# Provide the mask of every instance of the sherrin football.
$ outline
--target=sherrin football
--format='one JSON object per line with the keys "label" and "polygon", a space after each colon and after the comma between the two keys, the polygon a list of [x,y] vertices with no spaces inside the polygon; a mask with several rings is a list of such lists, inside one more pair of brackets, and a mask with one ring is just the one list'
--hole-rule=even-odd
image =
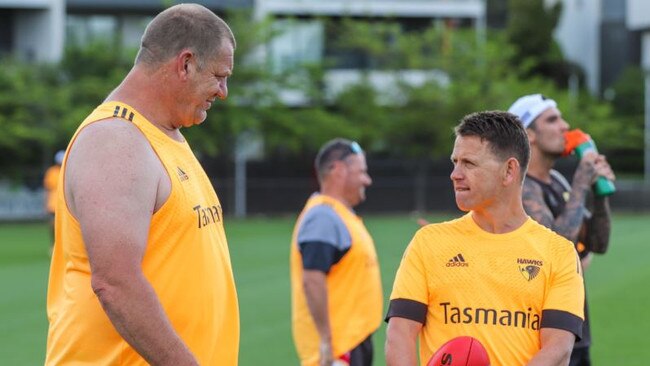
{"label": "sherrin football", "polygon": [[490,366],[489,356],[483,345],[475,338],[468,336],[461,336],[450,340],[444,344],[436,351],[427,364],[427,366]]}

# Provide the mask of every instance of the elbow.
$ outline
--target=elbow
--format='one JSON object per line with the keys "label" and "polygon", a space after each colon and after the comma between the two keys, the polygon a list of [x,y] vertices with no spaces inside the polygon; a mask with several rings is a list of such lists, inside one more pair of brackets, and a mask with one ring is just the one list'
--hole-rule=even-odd
{"label": "elbow", "polygon": [[103,306],[109,305],[114,296],[113,294],[114,292],[112,287],[107,279],[103,276],[96,274],[92,274],[91,279],[91,287],[95,295]]}
{"label": "elbow", "polygon": [[96,273],[92,273],[91,278],[91,288],[103,307],[106,308],[119,301],[120,295],[126,292],[133,292],[129,289],[136,284],[137,279],[131,278],[125,278],[121,276],[117,276],[110,274]]}

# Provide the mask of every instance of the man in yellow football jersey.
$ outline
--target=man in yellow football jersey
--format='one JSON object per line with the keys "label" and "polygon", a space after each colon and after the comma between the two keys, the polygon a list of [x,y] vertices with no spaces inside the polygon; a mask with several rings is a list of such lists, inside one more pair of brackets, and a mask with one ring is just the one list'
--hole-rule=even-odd
{"label": "man in yellow football jersey", "polygon": [[[591,153],[582,156],[570,184],[562,174],[552,168],[565,151],[565,140],[564,133],[568,131],[569,125],[564,119],[555,101],[540,94],[522,96],[508,110],[519,117],[528,135],[531,148],[531,162],[522,191],[524,208],[533,219],[571,241],[576,245],[585,271],[591,260],[593,253],[603,254],[608,250],[611,224],[608,196],[593,195],[593,184],[597,177],[602,176],[614,181],[615,176],[604,155]],[[571,366],[591,366],[589,350],[591,342],[587,302],[585,302],[585,318],[582,341],[575,343],[570,362]]]}
{"label": "man in yellow football jersey", "polygon": [[43,184],[45,191],[45,203],[44,207],[49,217],[49,223],[51,227],[51,238],[50,249],[54,243],[54,217],[56,205],[56,195],[60,172],[62,163],[65,155],[65,151],[59,150],[54,157],[54,164],[47,169],[43,180]]}
{"label": "man in yellow football jersey", "polygon": [[194,4],[180,4],[161,12],[147,26],[133,67],[119,86],[81,124],[68,146],[62,168],[65,180],[57,195],[56,236],[48,286],[47,311],[49,324],[46,365],[82,364],[97,365],[237,365],[239,341],[239,311],[220,202],[209,180],[180,131],[180,127],[190,127],[202,123],[213,101],[227,98],[227,80],[233,70],[234,36],[226,23],[205,7]]}
{"label": "man in yellow football jersey", "polygon": [[527,365],[567,365],[575,339],[581,337],[584,291],[580,263],[572,243],[539,224],[527,216],[522,206],[521,191],[530,153],[527,136],[517,117],[505,112],[482,112],[466,116],[456,128],[456,139],[451,157],[454,167],[451,174],[457,206],[468,213],[459,219],[439,224],[427,225],[418,231],[407,248],[397,273],[387,315],[388,325],[386,351],[388,365],[412,366],[417,364],[417,338],[420,343],[420,363],[424,366],[436,350],[450,339],[461,336],[473,336],[486,347],[492,366]]}
{"label": "man in yellow football jersey", "polygon": [[338,138],[330,141],[323,146],[316,157],[315,164],[321,191],[311,196],[296,223],[291,245],[292,327],[295,344],[302,366],[331,366],[334,360],[346,361],[353,366],[371,366],[373,357],[371,336],[381,323],[383,297],[378,262],[373,240],[353,208],[365,199],[365,188],[371,184],[364,153],[356,142]]}

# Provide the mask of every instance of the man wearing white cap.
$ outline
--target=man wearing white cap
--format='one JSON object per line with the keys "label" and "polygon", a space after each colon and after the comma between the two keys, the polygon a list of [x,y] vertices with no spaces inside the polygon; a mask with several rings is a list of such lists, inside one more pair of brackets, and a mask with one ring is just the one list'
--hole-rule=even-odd
{"label": "man wearing white cap", "polygon": [[[535,220],[575,243],[584,270],[591,260],[591,253],[605,253],[608,247],[611,226],[609,205],[607,197],[599,197],[592,192],[592,186],[598,176],[603,176],[611,180],[615,178],[612,170],[603,155],[588,153],[581,158],[570,185],[562,174],[551,168],[564,152],[565,140],[564,134],[569,128],[568,123],[563,119],[555,101],[540,94],[534,94],[521,97],[507,111],[518,116],[527,132],[531,150],[531,158],[523,189],[523,202],[526,212]],[[575,344],[571,357],[570,366],[590,366],[589,348],[591,341],[587,311],[587,304],[585,299],[585,321],[583,325],[583,339]]]}

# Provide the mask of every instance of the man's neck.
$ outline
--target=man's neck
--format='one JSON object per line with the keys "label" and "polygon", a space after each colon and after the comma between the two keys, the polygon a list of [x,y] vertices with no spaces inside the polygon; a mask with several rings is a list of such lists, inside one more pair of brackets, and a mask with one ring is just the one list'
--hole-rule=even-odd
{"label": "man's neck", "polygon": [[528,168],[527,174],[543,182],[550,183],[551,179],[550,172],[553,167],[555,163],[555,158],[548,156],[544,155],[537,150],[531,149],[531,157],[530,162]]}
{"label": "man's neck", "polygon": [[524,209],[521,200],[521,191],[518,196],[502,197],[495,204],[485,208],[477,209],[472,211],[472,217],[474,221],[480,228],[489,233],[500,234],[508,233],[516,230],[520,227],[527,221],[528,217]]}
{"label": "man's neck", "polygon": [[351,204],[347,201],[341,191],[335,188],[336,187],[331,187],[327,185],[323,185],[320,190],[320,194],[333,198],[340,202],[349,209],[353,211],[353,208]]}
{"label": "man's neck", "polygon": [[[165,85],[165,81],[158,78],[158,76],[149,73],[141,67],[135,66],[129,73],[118,87],[106,97],[106,102],[113,101],[126,103],[135,109],[141,114],[152,124],[172,139],[182,141],[184,140],[178,129],[174,127],[172,121],[173,115],[164,107],[172,104],[167,103],[168,97],[164,93],[164,89],[159,85]],[[153,84],[152,80],[159,80]]]}

